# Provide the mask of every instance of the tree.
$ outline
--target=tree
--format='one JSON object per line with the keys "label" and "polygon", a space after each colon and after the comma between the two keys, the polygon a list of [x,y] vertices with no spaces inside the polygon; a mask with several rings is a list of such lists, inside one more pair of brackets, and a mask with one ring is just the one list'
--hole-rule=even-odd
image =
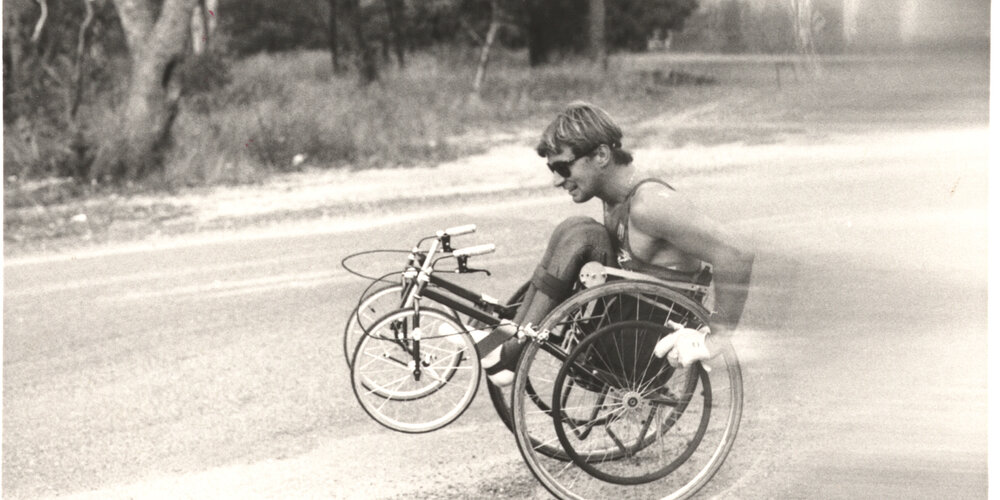
{"label": "tree", "polygon": [[490,51],[500,27],[500,9],[499,0],[490,0],[490,23],[482,48],[473,87],[473,95],[477,98],[480,94],[481,89],[489,59]]}
{"label": "tree", "polygon": [[581,31],[580,27],[587,24],[585,0],[526,0],[526,29],[530,66],[537,66],[549,63],[556,52],[580,52],[586,49],[588,39],[586,30]]}
{"label": "tree", "polygon": [[94,17],[93,0],[82,0],[85,6],[86,12],[79,31],[73,77],[72,89],[72,93],[69,112],[69,120],[71,124],[76,125],[76,115],[82,100],[83,86],[82,78],[84,68],[88,29]]}
{"label": "tree", "polygon": [[816,34],[824,28],[825,20],[820,12],[813,7],[812,0],[789,0],[788,8],[795,36],[796,50],[803,58],[803,63],[806,69],[817,77],[823,72],[817,56],[816,45]]}
{"label": "tree", "polygon": [[655,32],[677,31],[682,29],[686,21],[697,7],[697,0],[616,0],[614,9],[609,12],[607,37],[609,46],[614,50],[646,51],[648,41]]}
{"label": "tree", "polygon": [[606,8],[604,0],[590,0],[588,12],[589,16],[589,26],[590,52],[591,59],[602,66],[605,71],[607,71],[608,65],[608,54],[606,40]]}
{"label": "tree", "polygon": [[20,177],[59,176],[85,176],[94,154],[93,142],[84,136],[99,126],[92,122],[91,117],[104,113],[102,97],[116,93],[121,77],[115,62],[125,55],[124,34],[114,6],[108,0],[82,0],[48,1],[43,24],[41,3],[32,0],[4,0],[3,88],[5,136],[4,171]]}
{"label": "tree", "polygon": [[725,40],[723,50],[727,52],[734,53],[742,52],[744,49],[744,42],[742,34],[742,8],[740,0],[726,0],[726,2],[722,7],[722,29]]}
{"label": "tree", "polygon": [[90,171],[90,178],[97,180],[128,180],[141,179],[162,168],[163,155],[170,142],[170,131],[177,114],[181,89],[175,70],[183,59],[190,28],[192,10],[196,0],[164,0],[158,16],[154,22],[152,5],[145,0],[113,0],[124,31],[130,64],[128,88],[124,99],[117,109],[119,127],[109,131],[100,148]]}
{"label": "tree", "polygon": [[681,29],[685,21],[697,8],[697,0],[614,0],[612,9],[607,8],[603,0],[524,0],[525,29],[530,65],[535,66],[548,63],[556,54],[578,53],[589,53],[593,58],[601,59],[601,48],[597,40],[604,37],[604,51],[623,50],[639,51],[646,50],[648,41],[655,33]]}
{"label": "tree", "polygon": [[209,50],[213,45],[215,31],[217,24],[217,18],[219,10],[218,5],[218,0],[197,0],[197,4],[192,12],[192,22],[191,29],[193,54],[200,54]]}
{"label": "tree", "polygon": [[385,6],[388,19],[389,27],[392,33],[393,45],[396,54],[398,66],[401,68],[405,67],[405,57],[404,50],[406,26],[405,25],[405,6],[401,0],[385,0]]}
{"label": "tree", "polygon": [[[324,16],[328,4],[321,0],[218,0],[219,8],[226,14],[219,19],[220,27],[226,34],[226,49],[239,55],[244,55],[262,52],[276,52],[303,48],[314,49],[329,49],[329,31],[328,16]],[[340,12],[344,4],[339,2],[335,8]]]}
{"label": "tree", "polygon": [[346,0],[345,4],[346,10],[346,16],[349,21],[351,27],[357,54],[357,63],[359,71],[361,85],[366,86],[379,80],[377,63],[374,48],[366,39],[364,27],[364,23],[365,19],[360,7],[359,0]]}
{"label": "tree", "polygon": [[344,73],[344,69],[340,61],[340,45],[338,35],[338,22],[340,13],[338,7],[339,0],[328,0],[329,7],[328,22],[328,38],[333,70],[334,75]]}

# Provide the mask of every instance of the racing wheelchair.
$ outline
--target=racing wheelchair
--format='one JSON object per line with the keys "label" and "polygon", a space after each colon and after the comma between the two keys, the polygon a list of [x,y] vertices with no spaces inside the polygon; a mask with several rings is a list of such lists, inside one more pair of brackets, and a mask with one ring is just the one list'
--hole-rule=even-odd
{"label": "racing wheelchair", "polygon": [[[707,329],[709,312],[702,304],[709,290],[705,284],[669,280],[589,263],[582,269],[579,290],[547,315],[537,328],[518,331],[519,342],[524,342],[512,387],[504,389],[489,384],[489,394],[498,414],[514,435],[518,449],[532,473],[547,490],[558,498],[688,498],[705,486],[721,466],[735,441],[742,410],[742,379],[738,358],[730,345],[714,359],[677,369],[651,353],[657,340],[680,328]],[[444,427],[459,417],[471,404],[482,378],[480,358],[489,352],[482,335],[513,318],[527,285],[523,285],[506,304],[440,277],[447,272],[462,273],[478,271],[469,267],[470,259],[496,250],[492,244],[453,249],[452,237],[475,232],[474,224],[441,230],[422,240],[410,251],[403,271],[378,278],[372,285],[398,273],[398,283],[364,291],[345,328],[344,342],[354,393],[365,412],[382,425],[401,432],[427,432]],[[441,269],[439,263],[455,261],[453,268]]]}

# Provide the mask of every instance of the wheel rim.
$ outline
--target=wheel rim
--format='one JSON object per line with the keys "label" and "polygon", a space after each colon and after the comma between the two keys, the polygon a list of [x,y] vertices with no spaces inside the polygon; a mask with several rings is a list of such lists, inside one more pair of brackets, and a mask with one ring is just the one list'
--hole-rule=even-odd
{"label": "wheel rim", "polygon": [[[575,463],[551,459],[539,450],[534,441],[545,442],[546,438],[538,433],[547,424],[551,435],[558,439],[552,418],[545,419],[531,411],[533,406],[528,397],[514,397],[513,415],[517,444],[530,470],[549,492],[560,498],[660,498],[669,499],[688,498],[704,486],[721,466],[735,439],[742,410],[742,380],[737,358],[730,345],[722,355],[706,363],[712,369],[706,376],[708,381],[698,386],[709,385],[711,417],[698,447],[680,464],[664,476],[641,484],[627,485],[612,483],[596,478]],[[571,317],[584,318],[594,323],[583,329],[592,332],[613,321],[635,318],[641,308],[610,318],[601,318],[593,311],[607,308],[610,302],[627,296],[639,299],[660,297],[668,300],[673,306],[667,317],[693,326],[707,321],[707,312],[701,306],[673,291],[652,283],[619,281],[586,290],[557,307],[542,323],[541,327],[551,330],[583,326],[566,319]],[[540,345],[532,342],[523,354],[514,387],[515,394],[522,394],[525,389],[521,374],[532,371]],[[707,403],[695,399],[687,404],[702,408]],[[585,311],[584,304],[591,310]]]}
{"label": "wheel rim", "polygon": [[445,337],[428,334],[420,342],[421,375],[419,381],[414,374],[413,339],[378,333],[391,330],[390,325],[405,323],[411,324],[416,313],[412,310],[402,310],[391,313],[376,322],[359,343],[352,361],[352,388],[363,409],[376,421],[394,430],[411,433],[426,432],[440,428],[458,418],[472,402],[480,380],[480,366],[473,341],[449,315],[438,311],[423,309],[419,312],[422,332],[437,332],[443,324],[456,333]]}
{"label": "wheel rim", "polygon": [[[353,354],[358,344],[365,333],[366,329],[370,327],[379,319],[387,313],[395,311],[401,308],[402,304],[404,285],[397,284],[383,287],[368,295],[352,312],[345,325],[343,340],[343,351],[348,368],[352,365]],[[458,318],[458,314],[446,307],[445,311],[449,313],[451,317]]]}
{"label": "wheel rim", "polygon": [[384,287],[377,290],[364,299],[352,312],[345,326],[343,341],[343,350],[348,369],[352,364],[353,354],[367,327],[373,325],[375,321],[389,312],[399,309],[401,305],[401,293],[404,286],[396,284]]}
{"label": "wheel rim", "polygon": [[[670,332],[665,326],[638,321],[628,321],[607,326],[589,336],[570,353],[556,380],[553,404],[553,420],[561,445],[577,466],[598,479],[619,484],[640,484],[663,478],[684,463],[701,443],[711,416],[711,388],[708,376],[700,377],[700,367],[674,370],[665,361],[651,356],[651,349],[643,359],[632,355],[631,366],[626,362],[646,336],[654,340]],[[698,399],[702,404],[689,408],[692,399]],[[699,378],[701,382],[700,397],[695,397]],[[591,372],[582,370],[585,365]]]}

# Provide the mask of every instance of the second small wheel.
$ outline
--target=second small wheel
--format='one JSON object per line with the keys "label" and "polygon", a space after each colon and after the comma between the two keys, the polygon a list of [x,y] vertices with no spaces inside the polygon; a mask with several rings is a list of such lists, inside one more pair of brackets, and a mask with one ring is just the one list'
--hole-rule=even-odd
{"label": "second small wheel", "polygon": [[419,433],[438,429],[457,419],[470,405],[478,388],[481,375],[481,367],[472,338],[449,314],[431,309],[423,308],[418,311],[413,309],[402,309],[388,314],[376,321],[358,343],[351,364],[351,381],[354,392],[363,409],[375,420],[386,427],[402,432]]}

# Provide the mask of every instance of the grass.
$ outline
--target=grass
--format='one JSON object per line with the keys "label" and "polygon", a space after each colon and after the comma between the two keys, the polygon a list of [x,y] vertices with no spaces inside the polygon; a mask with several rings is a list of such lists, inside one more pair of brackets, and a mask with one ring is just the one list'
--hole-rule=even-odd
{"label": "grass", "polygon": [[436,163],[483,150],[487,143],[461,140],[466,137],[488,137],[539,128],[558,110],[573,100],[584,99],[599,103],[624,116],[650,116],[674,107],[678,102],[663,97],[673,91],[635,71],[617,71],[606,75],[576,60],[538,70],[527,67],[525,54],[501,52],[491,66],[483,93],[478,100],[469,96],[476,64],[474,51],[453,51],[411,54],[406,69],[384,68],[381,82],[366,88],[359,87],[354,74],[332,77],[328,53],[316,52],[256,56],[234,64],[231,85],[203,98],[208,102],[197,109],[185,107],[173,131],[178,145],[168,167],[169,183],[190,185],[253,181],[262,172],[285,171],[300,167],[291,165],[294,155],[305,155],[312,166],[340,168],[385,168]]}
{"label": "grass", "polygon": [[[113,190],[56,180],[32,181],[5,179],[5,243],[22,244],[64,238],[114,239],[114,232],[143,236],[152,229],[140,227],[153,219],[166,232],[172,218],[186,215],[183,209],[127,202],[132,195],[163,189],[178,191],[222,184],[261,183],[276,173],[305,169],[365,169],[433,165],[512,141],[527,148],[556,112],[573,100],[589,100],[609,110],[624,125],[626,148],[683,146],[688,144],[773,143],[788,135],[846,129],[856,131],[901,124],[922,126],[988,122],[988,52],[826,59],[820,78],[768,56],[690,57],[683,54],[617,55],[606,73],[579,59],[531,69],[525,53],[496,51],[480,98],[470,98],[477,53],[454,49],[410,54],[406,68],[384,67],[380,84],[359,88],[355,73],[333,76],[328,54],[320,51],[257,56],[230,63],[228,85],[186,99],[173,128],[174,144],[163,178]],[[5,127],[5,161],[29,158],[40,145],[21,141],[18,127]],[[100,126],[110,126],[111,115],[104,108],[85,109]],[[86,224],[72,220],[82,212],[89,214]],[[702,77],[710,83],[684,85]],[[305,162],[293,163],[295,155],[305,155]]]}
{"label": "grass", "polygon": [[[232,62],[216,56],[194,61],[186,71],[215,85],[190,85],[208,90],[186,97],[172,129],[173,145],[162,177],[145,180],[139,188],[173,190],[187,187],[261,182],[273,173],[310,168],[388,168],[433,164],[482,151],[498,141],[527,134],[536,135],[554,113],[573,100],[584,99],[601,104],[622,117],[652,116],[700,97],[650,79],[646,72],[623,66],[605,74],[582,60],[571,60],[542,68],[528,68],[526,53],[495,50],[481,97],[470,96],[479,53],[470,49],[443,48],[409,55],[406,69],[384,66],[380,83],[361,89],[353,72],[333,76],[328,53],[317,51],[259,55]],[[22,120],[4,129],[5,186],[60,171],[59,165],[72,160],[67,131],[33,129]],[[116,88],[85,103],[80,113],[86,133],[93,136],[116,124],[109,104],[122,89]],[[5,206],[15,209],[20,198],[5,199]],[[292,162],[298,154],[306,159],[302,163]],[[85,185],[75,191],[91,192]]]}

